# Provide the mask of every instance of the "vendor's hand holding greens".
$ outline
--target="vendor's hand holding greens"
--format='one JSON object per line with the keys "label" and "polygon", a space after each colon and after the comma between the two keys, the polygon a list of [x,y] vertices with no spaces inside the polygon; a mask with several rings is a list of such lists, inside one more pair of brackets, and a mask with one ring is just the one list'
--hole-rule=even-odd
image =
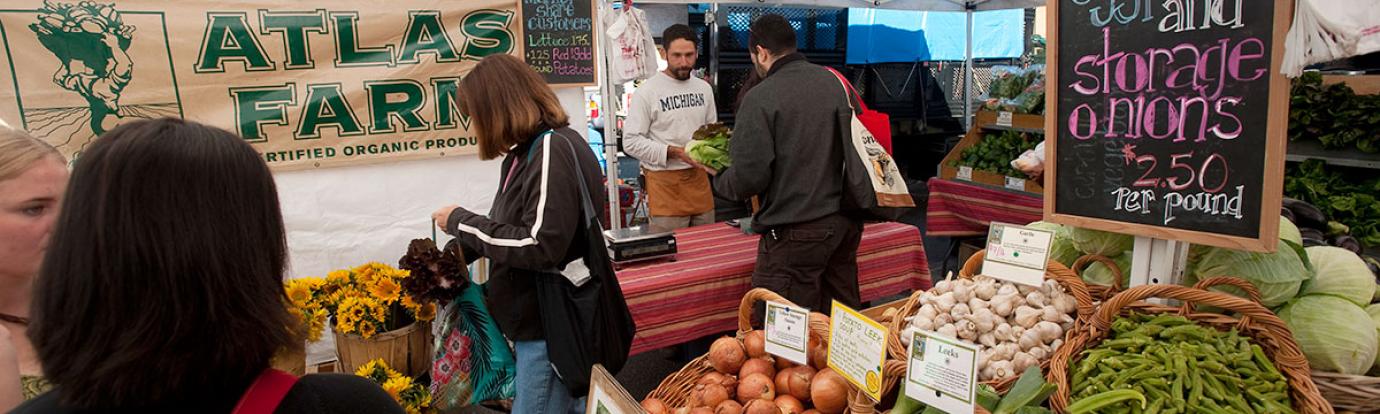
{"label": "vendor's hand holding greens", "polygon": [[730,166],[731,162],[729,156],[729,140],[732,135],[732,130],[721,123],[713,123],[701,127],[693,135],[693,139],[686,147],[686,153],[693,160],[705,166],[715,170],[721,170]]}

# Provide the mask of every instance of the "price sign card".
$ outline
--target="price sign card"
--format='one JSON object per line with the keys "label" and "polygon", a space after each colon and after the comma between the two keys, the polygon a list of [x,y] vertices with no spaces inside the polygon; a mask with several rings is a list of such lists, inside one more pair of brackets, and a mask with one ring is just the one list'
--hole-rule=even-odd
{"label": "price sign card", "polygon": [[968,166],[959,166],[957,174],[957,179],[969,181],[972,181],[972,177],[973,171],[972,167]]}
{"label": "price sign card", "polygon": [[990,227],[983,269],[983,274],[999,279],[1031,286],[1038,286],[1043,282],[1047,264],[1049,251],[1054,233],[1026,227],[999,223],[993,223]]}
{"label": "price sign card", "polygon": [[645,413],[638,401],[632,397],[620,383],[600,364],[596,364],[591,375],[591,379],[589,397],[586,402],[586,412],[592,414],[638,414]]}
{"label": "price sign card", "polygon": [[996,122],[997,126],[1007,127],[1011,127],[1013,124],[1013,112],[1002,111],[998,113],[998,118]]}
{"label": "price sign card", "polygon": [[974,412],[977,377],[978,352],[975,345],[970,344],[931,332],[921,331],[916,333],[910,338],[909,356],[906,380],[906,396],[951,414]]}
{"label": "price sign card", "polygon": [[768,353],[803,365],[808,364],[807,356],[808,342],[808,310],[776,302],[768,301],[766,305],[765,335],[766,345],[765,349]]}
{"label": "price sign card", "polygon": [[830,339],[828,354],[828,366],[833,369],[876,401],[881,399],[883,368],[888,330],[885,326],[834,300],[832,305]]}

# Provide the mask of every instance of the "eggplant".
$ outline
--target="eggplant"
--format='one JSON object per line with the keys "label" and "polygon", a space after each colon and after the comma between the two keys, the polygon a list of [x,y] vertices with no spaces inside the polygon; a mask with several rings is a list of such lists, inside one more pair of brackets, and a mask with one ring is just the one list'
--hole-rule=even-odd
{"label": "eggplant", "polygon": [[1332,239],[1332,245],[1338,247],[1348,250],[1356,254],[1361,254],[1363,250],[1361,245],[1357,239],[1349,235],[1341,235]]}
{"label": "eggplant", "polygon": [[1316,229],[1317,228],[1300,227],[1300,234],[1303,239],[1313,239],[1317,240],[1326,241],[1327,239],[1326,234],[1320,230]]}
{"label": "eggplant", "polygon": [[1295,217],[1292,211],[1287,208],[1281,207],[1281,215],[1292,223],[1295,223],[1297,227],[1297,225]]}
{"label": "eggplant", "polygon": [[1328,242],[1324,239],[1318,238],[1310,238],[1307,237],[1303,238],[1303,247],[1325,246],[1329,246]]}
{"label": "eggplant", "polygon": [[1295,223],[1300,227],[1307,227],[1321,229],[1327,229],[1328,220],[1326,216],[1320,209],[1313,205],[1300,200],[1288,198],[1283,198],[1283,206],[1293,212],[1295,219]]}

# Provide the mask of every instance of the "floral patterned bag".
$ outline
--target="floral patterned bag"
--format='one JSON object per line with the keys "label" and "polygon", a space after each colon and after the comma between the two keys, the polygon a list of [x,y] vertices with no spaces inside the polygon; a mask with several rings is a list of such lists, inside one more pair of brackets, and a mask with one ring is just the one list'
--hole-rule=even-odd
{"label": "floral patterned bag", "polygon": [[514,382],[516,369],[514,355],[484,303],[484,285],[468,283],[461,294],[448,305],[438,317],[434,330],[436,340],[432,376],[431,392],[433,396],[433,407],[443,413],[457,412],[460,408],[485,402],[512,399],[515,394]]}

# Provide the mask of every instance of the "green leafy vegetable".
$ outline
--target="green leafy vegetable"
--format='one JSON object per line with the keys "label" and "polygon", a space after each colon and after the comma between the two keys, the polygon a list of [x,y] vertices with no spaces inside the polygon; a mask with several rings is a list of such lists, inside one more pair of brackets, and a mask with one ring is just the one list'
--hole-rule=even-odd
{"label": "green leafy vegetable", "polygon": [[1343,83],[1324,85],[1322,75],[1316,72],[1309,72],[1295,80],[1292,89],[1290,112],[1289,136],[1291,141],[1314,139],[1322,143],[1324,148],[1349,150],[1356,149],[1371,153],[1380,152],[1380,136],[1374,133],[1380,129],[1380,95],[1357,95],[1350,87]]}
{"label": "green leafy vegetable", "polygon": [[716,170],[721,170],[731,165],[729,154],[729,140],[733,132],[721,123],[713,123],[700,127],[693,135],[693,139],[686,147],[686,152],[693,160]]}
{"label": "green leafy vegetable", "polygon": [[[1366,246],[1380,246],[1380,199],[1376,199],[1380,192],[1380,179],[1360,172],[1345,174],[1339,171],[1327,169],[1324,161],[1313,159],[1288,167],[1285,180],[1285,195],[1311,204],[1321,209],[1327,217],[1347,227],[1353,237]],[[1318,229],[1323,232],[1342,229],[1338,228]]]}
{"label": "green leafy vegetable", "polygon": [[1022,177],[1027,175],[1011,166],[1011,161],[1016,159],[1025,152],[1034,149],[1040,141],[1030,138],[1027,134],[1011,131],[1003,131],[999,133],[985,135],[978,143],[963,150],[959,158],[951,162],[952,167],[969,166],[975,170],[986,171],[1013,177]]}

